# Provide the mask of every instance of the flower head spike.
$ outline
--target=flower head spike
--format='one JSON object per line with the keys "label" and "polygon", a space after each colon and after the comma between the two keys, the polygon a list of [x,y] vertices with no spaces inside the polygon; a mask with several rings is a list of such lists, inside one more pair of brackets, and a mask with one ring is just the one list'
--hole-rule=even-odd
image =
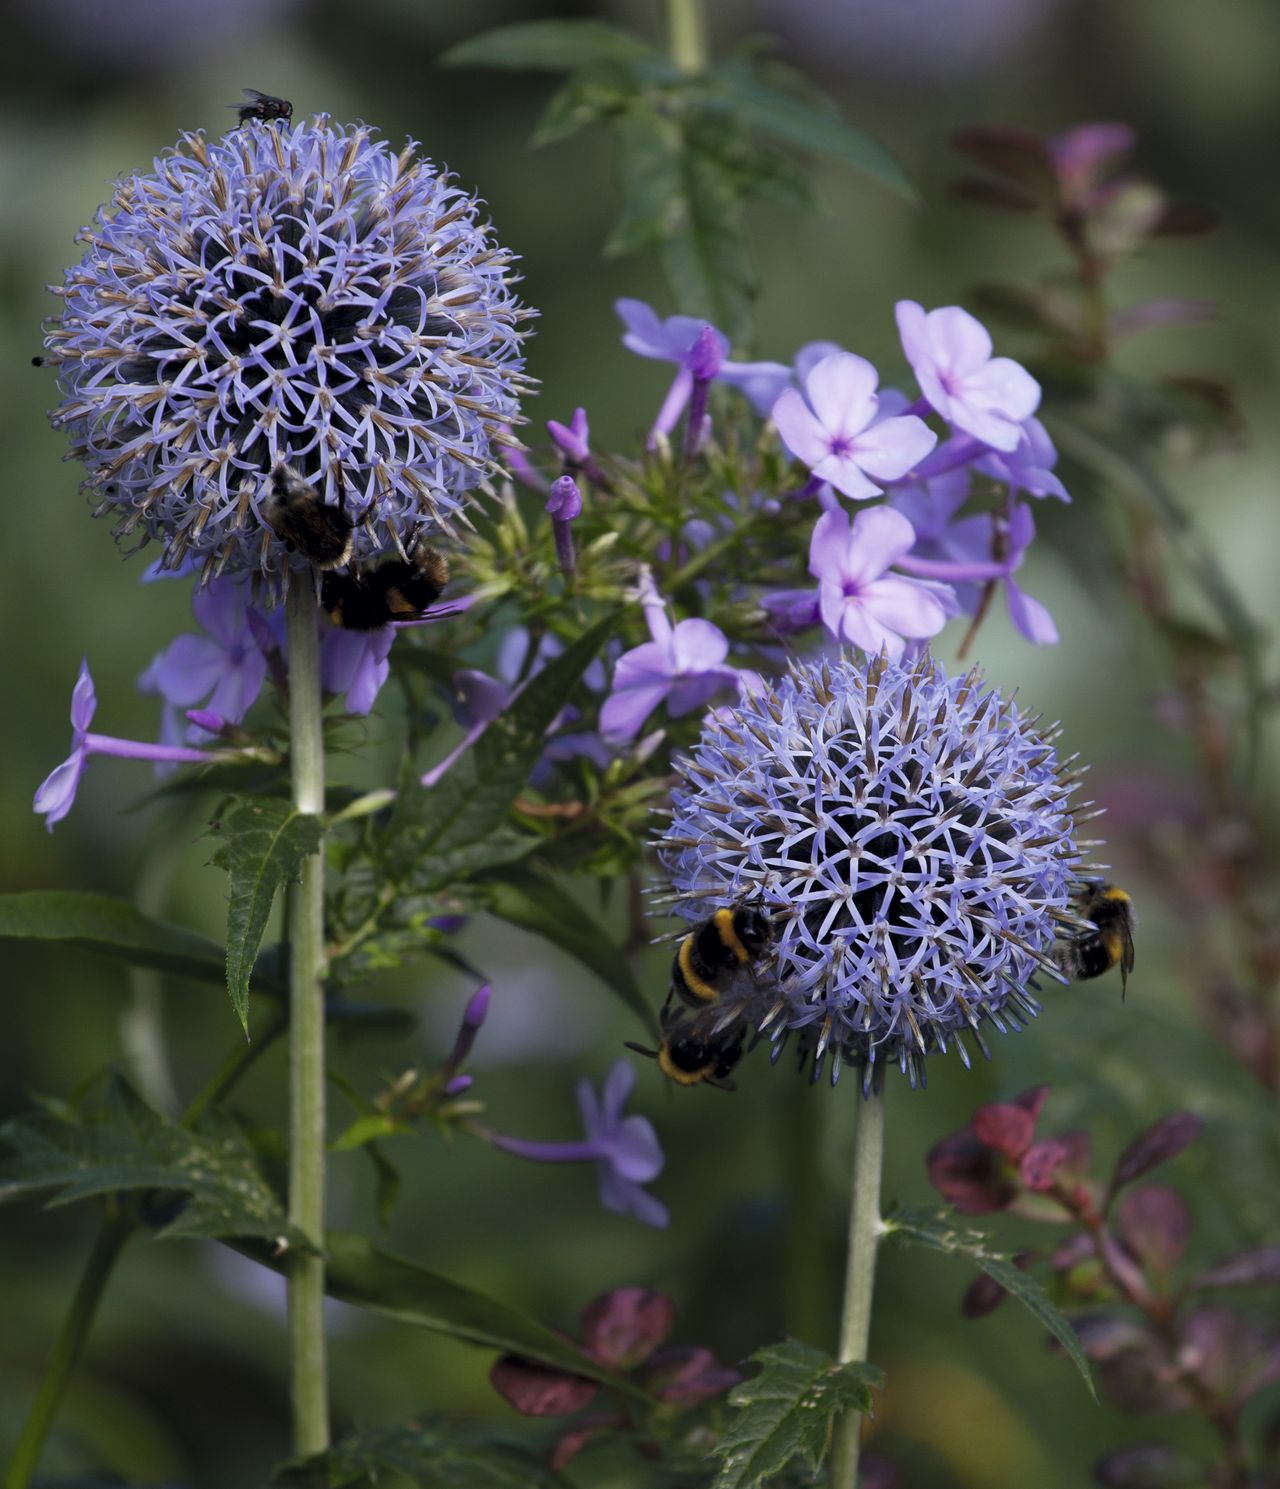
{"label": "flower head spike", "polygon": [[692,923],[750,898],[768,912],[776,929],[771,964],[759,970],[753,1018],[780,1045],[791,1036],[816,1076],[830,1050],[833,1080],[844,1061],[862,1066],[868,1086],[890,1062],[922,1082],[926,1055],[956,1043],[967,1064],[969,1033],[985,1053],[982,1024],[1014,1028],[1037,1010],[1027,983],[1040,974],[1062,980],[1051,959],[1058,917],[1067,914],[1078,863],[1067,783],[1048,736],[975,674],[951,679],[927,656],[908,667],[880,658],[797,665],[780,683],[710,717],[673,798],[673,823],[661,846],[681,917]]}
{"label": "flower head spike", "polygon": [[992,356],[992,340],[984,325],[958,305],[926,312],[916,301],[898,301],[896,315],[904,352],[931,407],[953,426],[996,450],[1015,451],[1024,434],[1019,425],[1034,414],[1042,396],[1039,384],[1021,365],[1007,358]]}
{"label": "flower head spike", "polygon": [[261,572],[277,590],[290,559],[265,520],[271,474],[286,465],[353,523],[356,562],[409,549],[429,528],[448,525],[493,464],[493,442],[506,439],[522,388],[522,309],[513,295],[511,259],[478,218],[478,204],[410,146],[398,153],[364,126],[341,127],[322,115],[309,123],[248,123],[216,141],[190,133],[149,172],[124,178],[84,238],[89,247],[62,287],[63,311],[47,328],[45,343],[65,396],[52,421],[71,432],[71,452],[88,467],[87,488],[118,521],[117,532],[162,541],[169,568],[194,555],[205,573]]}
{"label": "flower head spike", "polygon": [[876,388],[879,376],[871,363],[851,353],[839,353],[822,358],[804,377],[804,395],[792,387],[783,391],[773,408],[772,417],[788,446],[817,476],[854,500],[879,495],[882,489],[876,482],[902,478],[935,447],[936,437],[916,415],[880,418]]}

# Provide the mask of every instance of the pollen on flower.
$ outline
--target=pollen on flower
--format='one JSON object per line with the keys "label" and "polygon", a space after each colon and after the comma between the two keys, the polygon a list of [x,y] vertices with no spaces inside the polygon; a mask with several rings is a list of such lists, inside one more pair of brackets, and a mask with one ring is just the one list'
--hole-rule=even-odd
{"label": "pollen on flower", "polygon": [[883,657],[796,665],[778,684],[709,714],[693,756],[678,765],[684,782],[673,794],[672,823],[659,845],[679,916],[694,923],[725,906],[751,901],[766,909],[776,929],[772,955],[758,968],[748,1018],[773,1041],[775,1059],[789,1039],[817,1080],[829,1053],[832,1081],[846,1062],[861,1067],[864,1090],[879,1084],[890,1063],[923,1085],[925,1056],[955,1046],[968,1064],[967,1037],[986,1055],[983,1025],[1016,1029],[1037,1011],[1033,978],[1061,978],[1049,956],[1060,925],[1067,923],[1080,855],[1074,840],[1071,763],[1058,760],[1052,731],[982,682],[976,671],[955,679],[927,656],[907,666]]}
{"label": "pollen on flower", "polygon": [[189,133],[147,173],[126,176],[83,237],[87,252],[58,288],[64,309],[46,328],[47,361],[56,365],[64,397],[52,421],[68,430],[99,512],[117,517],[117,536],[162,541],[166,569],[196,559],[204,575],[254,571],[276,592],[292,559],[263,517],[271,472],[287,465],[354,524],[354,562],[410,551],[431,529],[448,528],[492,467],[495,444],[510,443],[523,387],[522,323],[530,314],[514,297],[513,261],[479,218],[479,205],[409,143],[399,154],[364,126],[341,126],[323,116],[291,126],[252,122],[217,141]]}

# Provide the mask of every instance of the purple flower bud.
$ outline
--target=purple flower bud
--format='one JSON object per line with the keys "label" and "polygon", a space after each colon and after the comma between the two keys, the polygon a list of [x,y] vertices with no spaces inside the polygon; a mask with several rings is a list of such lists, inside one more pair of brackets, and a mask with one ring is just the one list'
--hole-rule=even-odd
{"label": "purple flower bud", "polygon": [[698,334],[685,359],[685,365],[692,374],[695,381],[708,382],[715,378],[724,362],[724,341],[710,325],[704,325]]}
{"label": "purple flower bud", "polygon": [[457,1071],[469,1056],[477,1035],[487,1016],[491,995],[491,987],[486,983],[474,993],[465,1007],[461,1024],[452,1049],[444,1064],[444,1070]]}
{"label": "purple flower bud", "polygon": [[547,429],[554,444],[572,461],[582,465],[591,458],[588,417],[584,408],[578,407],[568,426],[554,420],[547,421]]}
{"label": "purple flower bud", "polygon": [[734,1368],[721,1365],[710,1350],[702,1346],[677,1346],[659,1351],[650,1358],[643,1374],[644,1386],[661,1401],[689,1406],[723,1393],[742,1381],[742,1374]]}
{"label": "purple flower bud", "polygon": [[473,1083],[473,1077],[466,1075],[459,1075],[447,1082],[443,1089],[444,1095],[451,1097],[459,1095],[469,1089]]}
{"label": "purple flower bud", "polygon": [[582,1339],[587,1352],[600,1364],[616,1369],[630,1369],[648,1359],[668,1335],[675,1320],[675,1306],[671,1300],[658,1292],[638,1287],[625,1287],[610,1291],[592,1300],[584,1310],[581,1320]]}
{"label": "purple flower bud", "polygon": [[582,497],[576,481],[571,475],[565,474],[552,483],[550,495],[544,509],[558,521],[568,523],[580,516],[583,509]]}
{"label": "purple flower bud", "polygon": [[185,711],[185,716],[191,724],[211,734],[222,734],[234,726],[220,714],[209,710],[201,709],[191,709]]}

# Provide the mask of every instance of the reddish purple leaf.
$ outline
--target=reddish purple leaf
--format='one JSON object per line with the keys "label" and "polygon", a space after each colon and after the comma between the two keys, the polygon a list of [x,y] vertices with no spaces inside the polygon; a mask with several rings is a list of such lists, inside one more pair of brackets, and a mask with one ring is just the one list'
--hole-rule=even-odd
{"label": "reddish purple leaf", "polygon": [[1071,1319],[1084,1353],[1094,1363],[1101,1393],[1105,1399],[1121,1409],[1135,1413],[1186,1410],[1190,1405],[1189,1397],[1178,1383],[1177,1372],[1160,1340],[1142,1324],[1118,1314],[1098,1313]]}
{"label": "reddish purple leaf", "polygon": [[1196,1309],[1182,1321],[1179,1336],[1179,1358],[1219,1395],[1238,1406],[1254,1394],[1280,1379],[1280,1334],[1223,1305],[1209,1304]]}
{"label": "reddish purple leaf", "polygon": [[996,1151],[980,1141],[968,1127],[941,1140],[925,1157],[929,1181],[958,1212],[966,1214],[984,1214],[1007,1208],[1018,1196],[1019,1188],[1006,1161]]}
{"label": "reddish purple leaf", "polygon": [[1011,1102],[988,1104],[978,1108],[971,1119],[971,1129],[981,1142],[1014,1160],[1020,1159],[1032,1144],[1037,1116],[1024,1106]]}
{"label": "reddish purple leaf", "polygon": [[1028,130],[1005,126],[974,126],[956,130],[951,137],[955,148],[1000,175],[1021,186],[1045,203],[1053,201],[1056,195],[1057,181],[1047,142],[1044,138]]}
{"label": "reddish purple leaf", "polygon": [[584,1309],[581,1319],[582,1340],[587,1353],[599,1363],[613,1368],[629,1369],[647,1359],[668,1335],[675,1319],[675,1304],[660,1293],[639,1287],[626,1287],[613,1290],[594,1299]]}
{"label": "reddish purple leaf", "polygon": [[1280,1245],[1270,1245],[1255,1248],[1239,1253],[1200,1274],[1195,1280],[1194,1287],[1200,1289],[1280,1285]]}
{"label": "reddish purple leaf", "polygon": [[560,1472],[584,1449],[593,1438],[612,1428],[624,1425],[622,1417],[610,1415],[597,1415],[587,1418],[558,1437],[553,1447],[549,1464],[556,1473]]}
{"label": "reddish purple leaf", "polygon": [[529,1416],[561,1416],[571,1414],[583,1408],[593,1400],[599,1388],[596,1382],[513,1355],[506,1355],[496,1361],[490,1373],[491,1384],[515,1410]]}
{"label": "reddish purple leaf", "polygon": [[1115,1226],[1125,1245],[1142,1266],[1160,1277],[1167,1276],[1182,1255],[1190,1236],[1191,1220],[1188,1208],[1178,1191],[1166,1185],[1150,1184],[1134,1190],[1121,1197],[1116,1207]]}
{"label": "reddish purple leaf", "polygon": [[1175,1156],[1192,1143],[1202,1130],[1204,1120],[1194,1113],[1184,1111],[1170,1114],[1141,1134],[1124,1150],[1117,1162],[1112,1180],[1113,1192]]}
{"label": "reddish purple leaf", "polygon": [[1216,228],[1221,219],[1221,214],[1213,208],[1191,203],[1174,201],[1167,204],[1163,215],[1154,230],[1156,236],[1191,236],[1204,234]]}
{"label": "reddish purple leaf", "polygon": [[1059,1173],[1070,1161],[1072,1156],[1070,1148],[1061,1138],[1054,1138],[1034,1145],[1023,1155],[1020,1167],[1021,1176],[1026,1186],[1035,1192],[1042,1193],[1053,1188]]}
{"label": "reddish purple leaf", "polygon": [[1038,197],[1013,184],[976,177],[965,177],[957,180],[952,187],[953,192],[963,199],[1006,210],[1019,211],[1034,210],[1042,204]]}
{"label": "reddish purple leaf", "polygon": [[744,1379],[739,1371],[731,1367],[721,1365],[710,1350],[700,1346],[679,1346],[660,1351],[651,1357],[643,1374],[643,1383],[659,1400],[690,1405],[723,1393]]}

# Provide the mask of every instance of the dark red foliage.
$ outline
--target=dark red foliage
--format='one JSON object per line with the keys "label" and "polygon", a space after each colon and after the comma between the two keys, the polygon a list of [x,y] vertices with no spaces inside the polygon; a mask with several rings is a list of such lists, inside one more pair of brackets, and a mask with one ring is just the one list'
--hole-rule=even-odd
{"label": "dark red foliage", "polygon": [[1180,1258],[1189,1239],[1191,1222],[1188,1207],[1178,1192],[1167,1185],[1151,1184],[1131,1191],[1120,1198],[1115,1209],[1115,1226],[1126,1247],[1143,1268],[1161,1278],[1168,1276]]}
{"label": "dark red foliage", "polygon": [[572,1414],[589,1404],[597,1394],[600,1386],[594,1381],[513,1355],[505,1355],[497,1360],[490,1373],[491,1384],[515,1410],[529,1416],[560,1416]]}
{"label": "dark red foliage", "polygon": [[971,1129],[966,1128],[941,1140],[925,1157],[929,1181],[958,1212],[966,1214],[985,1214],[1005,1209],[1017,1198],[1019,1190],[1015,1172],[1007,1159],[977,1138]]}
{"label": "dark red foliage", "polygon": [[596,1298],[584,1309],[581,1319],[582,1342],[588,1354],[599,1363],[615,1369],[628,1370],[645,1361],[668,1335],[675,1320],[675,1305],[661,1293],[638,1287],[627,1287],[613,1290]]}
{"label": "dark red foliage", "polygon": [[1139,1135],[1122,1153],[1116,1164],[1112,1180],[1112,1192],[1174,1157],[1193,1142],[1202,1130],[1204,1120],[1190,1111],[1170,1114]]}

